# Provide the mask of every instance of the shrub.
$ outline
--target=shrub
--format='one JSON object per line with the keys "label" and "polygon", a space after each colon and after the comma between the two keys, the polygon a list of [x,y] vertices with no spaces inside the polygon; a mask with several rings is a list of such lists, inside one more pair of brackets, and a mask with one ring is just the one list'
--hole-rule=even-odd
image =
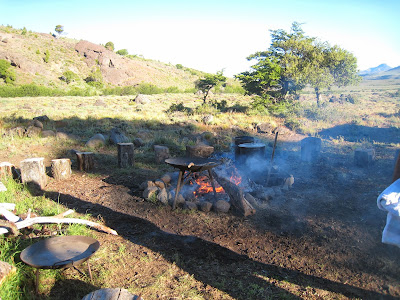
{"label": "shrub", "polygon": [[27,30],[26,27],[23,27],[23,28],[21,32],[22,35],[26,35],[27,34]]}
{"label": "shrub", "polygon": [[0,62],[0,78],[1,78],[8,84],[13,82],[14,80],[15,82],[16,76],[14,70],[10,69],[11,65],[11,63],[3,59],[1,59]]}
{"label": "shrub", "polygon": [[127,49],[121,49],[115,52],[120,55],[125,56],[129,54]]}
{"label": "shrub", "polygon": [[174,86],[172,86],[165,89],[166,94],[167,93],[179,93],[181,92],[178,87]]}
{"label": "shrub", "polygon": [[68,70],[68,71],[63,72],[63,74],[60,78],[60,80],[64,81],[68,84],[75,81],[79,79],[78,75],[76,74],[72,71]]}
{"label": "shrub", "polygon": [[43,58],[44,62],[48,63],[50,58],[50,54],[49,50],[46,50],[44,54],[45,54],[45,57]]}
{"label": "shrub", "polygon": [[183,112],[187,114],[189,114],[193,111],[189,108],[184,106],[182,102],[176,104],[175,103],[170,106],[167,110],[166,113],[181,112]]}
{"label": "shrub", "polygon": [[34,84],[28,84],[30,85],[12,86],[0,86],[0,97],[27,97],[50,96],[64,96],[65,92],[59,89],[55,89],[42,86],[38,86]]}
{"label": "shrub", "polygon": [[97,69],[93,69],[89,75],[89,76],[84,79],[87,84],[96,88],[102,88],[103,86],[103,79],[102,74],[100,68],[95,68]]}
{"label": "shrub", "polygon": [[181,64],[176,64],[176,68],[179,69],[183,69],[183,65]]}
{"label": "shrub", "polygon": [[105,48],[111,51],[114,51],[115,47],[114,49],[114,43],[110,41],[105,44]]}
{"label": "shrub", "polygon": [[153,84],[145,83],[143,83],[138,86],[137,87],[137,92],[140,94],[149,94],[147,95],[154,94],[159,94],[164,92],[164,90],[163,89],[158,87]]}

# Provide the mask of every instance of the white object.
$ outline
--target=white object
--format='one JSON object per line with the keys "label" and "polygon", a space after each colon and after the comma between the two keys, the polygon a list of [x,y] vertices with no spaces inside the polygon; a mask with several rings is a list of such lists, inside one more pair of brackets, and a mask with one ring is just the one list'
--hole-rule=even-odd
{"label": "white object", "polygon": [[388,213],[387,218],[386,225],[383,231],[382,236],[382,242],[388,244],[395,245],[400,247],[400,179],[398,179],[388,187],[378,196],[377,200],[377,204],[378,208]]}
{"label": "white object", "polygon": [[7,190],[7,189],[5,185],[1,182],[0,183],[0,192],[8,191]]}

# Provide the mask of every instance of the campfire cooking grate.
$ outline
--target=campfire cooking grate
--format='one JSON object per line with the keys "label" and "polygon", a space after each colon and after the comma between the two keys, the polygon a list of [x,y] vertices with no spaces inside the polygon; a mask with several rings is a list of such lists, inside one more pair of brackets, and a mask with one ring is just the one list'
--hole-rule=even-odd
{"label": "campfire cooking grate", "polygon": [[210,181],[213,189],[214,194],[216,197],[216,193],[214,181],[211,171],[211,169],[221,164],[223,162],[221,161],[203,158],[179,157],[177,158],[170,158],[165,160],[165,163],[169,164],[175,168],[179,169],[179,172],[177,186],[175,191],[175,195],[172,208],[175,209],[178,195],[182,187],[187,183],[190,178],[193,178],[193,173],[207,171],[206,175]]}
{"label": "campfire cooking grate", "polygon": [[38,292],[39,270],[42,269],[63,269],[72,267],[84,276],[85,274],[76,267],[86,261],[87,263],[90,277],[92,281],[92,276],[90,266],[87,260],[100,248],[100,243],[95,239],[85,236],[57,236],[42,240],[31,245],[23,250],[20,255],[21,260],[28,265],[36,268],[36,292]]}

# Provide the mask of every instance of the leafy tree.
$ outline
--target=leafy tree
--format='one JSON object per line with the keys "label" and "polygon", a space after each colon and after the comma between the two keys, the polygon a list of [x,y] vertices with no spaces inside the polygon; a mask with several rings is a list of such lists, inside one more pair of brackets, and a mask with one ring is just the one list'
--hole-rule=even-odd
{"label": "leafy tree", "polygon": [[68,71],[64,71],[62,76],[59,79],[66,82],[68,84],[75,81],[79,79],[78,75],[73,72],[74,71],[66,70]]}
{"label": "leafy tree", "polygon": [[120,55],[125,56],[129,54],[127,49],[121,49],[115,52]]}
{"label": "leafy tree", "polygon": [[56,25],[55,30],[58,34],[60,36],[64,31],[64,27],[61,25]]}
{"label": "leafy tree", "polygon": [[258,52],[248,57],[248,60],[257,60],[251,71],[243,72],[236,76],[242,83],[248,94],[256,94],[262,96],[270,95],[279,101],[286,98],[287,94],[295,94],[307,85],[311,85],[315,89],[318,105],[320,90],[324,88],[329,88],[333,85],[343,86],[359,82],[359,77],[357,74],[357,62],[355,57],[351,53],[336,46],[331,47],[328,43],[321,43],[315,38],[306,36],[299,23],[293,22],[290,33],[280,29],[271,31],[271,44],[268,50]]}
{"label": "leafy tree", "polygon": [[206,103],[206,99],[209,93],[209,91],[219,83],[222,83],[226,81],[226,77],[224,76],[222,71],[221,71],[214,74],[206,74],[204,78],[200,79],[195,82],[195,86],[198,90],[202,91],[204,95],[203,99],[203,103]]}
{"label": "leafy tree", "polygon": [[10,69],[11,65],[7,60],[1,59],[0,60],[0,78],[1,78],[8,84],[14,82],[16,79],[16,75],[14,71],[15,70]]}
{"label": "leafy tree", "polygon": [[101,88],[103,85],[103,77],[100,68],[96,67],[98,68],[93,69],[89,75],[89,76],[84,79],[86,83],[97,88]]}
{"label": "leafy tree", "polygon": [[110,41],[105,44],[105,48],[109,50],[114,51],[115,47],[114,49],[114,43]]}

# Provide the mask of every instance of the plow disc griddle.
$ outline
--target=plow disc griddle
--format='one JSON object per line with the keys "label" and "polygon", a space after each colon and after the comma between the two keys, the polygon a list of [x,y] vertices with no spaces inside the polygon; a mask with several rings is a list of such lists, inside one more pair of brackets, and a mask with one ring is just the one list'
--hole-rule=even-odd
{"label": "plow disc griddle", "polygon": [[[28,247],[21,252],[20,257],[23,262],[37,269],[36,274],[36,292],[38,289],[39,269],[62,269],[72,267],[76,269],[79,273],[84,274],[75,267],[86,261],[99,249],[100,243],[95,239],[85,236],[57,236],[40,241]],[[88,264],[89,274],[92,280],[90,265]]]}
{"label": "plow disc griddle", "polygon": [[[193,174],[195,172],[208,171],[208,177],[210,181],[215,195],[216,195],[215,187],[211,171],[211,169],[221,164],[221,161],[204,158],[178,157],[180,158],[170,158],[165,160],[165,163],[169,164],[175,168],[179,169],[178,183],[177,184],[173,205],[173,209],[177,208],[176,207],[176,202],[179,192],[183,186]],[[187,170],[188,174],[186,176],[185,173]]]}

